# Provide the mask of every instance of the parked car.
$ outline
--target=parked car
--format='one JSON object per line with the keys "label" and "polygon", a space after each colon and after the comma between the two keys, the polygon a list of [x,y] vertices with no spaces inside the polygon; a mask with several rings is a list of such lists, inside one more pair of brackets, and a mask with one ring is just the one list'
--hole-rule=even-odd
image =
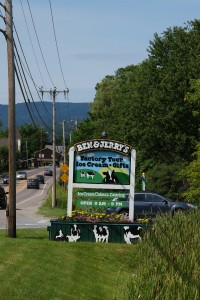
{"label": "parked car", "polygon": [[44,171],[44,175],[47,176],[53,176],[53,171],[49,169],[47,169]]}
{"label": "parked car", "polygon": [[7,205],[7,196],[8,192],[5,192],[4,188],[1,186],[0,187],[0,207],[1,209],[5,209]]}
{"label": "parked car", "polygon": [[4,174],[3,180],[3,184],[8,184],[9,182],[9,175],[7,173],[5,176]]}
{"label": "parked car", "polygon": [[27,179],[27,189],[32,188],[40,189],[38,188],[40,188],[40,184],[38,180],[35,178],[31,178]]}
{"label": "parked car", "polygon": [[24,180],[27,179],[27,173],[24,171],[18,171],[16,177],[18,179]]}
{"label": "parked car", "polygon": [[34,177],[39,181],[37,182],[44,184],[45,182],[45,177],[42,175],[39,174]]}
{"label": "parked car", "polygon": [[[173,216],[176,211],[188,211],[192,209],[197,209],[196,205],[184,202],[177,202],[170,199],[159,194],[151,192],[136,192],[134,195],[134,215],[135,219],[142,218],[155,218],[156,215],[160,213],[169,213]],[[107,214],[114,213],[123,214],[127,216],[128,216],[129,212],[129,195],[127,194],[125,198],[114,198],[113,201],[126,201],[126,205],[119,206],[115,206],[108,208],[107,208],[106,212]]]}

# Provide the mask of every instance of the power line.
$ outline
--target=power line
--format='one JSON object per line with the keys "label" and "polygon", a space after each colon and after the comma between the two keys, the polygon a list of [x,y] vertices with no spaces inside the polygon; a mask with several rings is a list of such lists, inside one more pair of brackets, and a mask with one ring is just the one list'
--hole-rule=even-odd
{"label": "power line", "polygon": [[[13,22],[15,32],[17,37],[18,42],[23,56],[28,70],[26,70],[26,69],[22,61],[23,60],[20,60],[22,64],[24,67],[24,68],[28,75],[31,79],[32,81],[39,98],[43,105],[46,112],[52,117],[51,113],[48,111],[38,91],[39,87],[35,82],[32,75],[27,61],[23,50],[22,45],[20,41],[18,33],[14,23]],[[16,42],[15,45],[16,47]]]}
{"label": "power line", "polygon": [[22,95],[24,99],[24,101],[26,105],[28,111],[31,119],[35,127],[37,127],[35,123],[31,113],[28,106],[25,95],[24,94],[24,93],[21,83],[18,73],[17,68],[16,70],[16,65],[15,67],[15,71],[17,78],[18,82]]}
{"label": "power line", "polygon": [[50,9],[51,13],[52,23],[53,27],[54,37],[56,45],[57,52],[59,63],[60,68],[63,80],[67,93],[69,93],[69,90],[66,84],[63,71],[62,68],[60,56],[58,46],[56,35],[55,27],[54,22],[53,13],[51,4],[51,0],[49,0]]}
{"label": "power line", "polygon": [[20,1],[22,10],[26,26],[30,41],[34,55],[34,56],[38,70],[41,77],[42,83],[43,81],[43,85],[45,86],[43,78],[39,65],[35,51],[31,37],[30,32],[28,25],[28,24],[24,10],[23,5],[21,0]]}
{"label": "power line", "polygon": [[43,53],[39,40],[35,25],[33,17],[30,6],[29,1],[30,0],[27,0],[27,2],[29,10],[31,17],[32,22],[35,33],[39,47],[42,57],[47,73],[51,82],[54,87],[55,85],[51,77],[48,69],[47,66]]}
{"label": "power line", "polygon": [[[17,55],[17,57],[15,53],[15,61],[17,64],[18,69],[22,82],[25,92],[27,96],[28,101],[30,104],[30,98],[29,100],[28,94],[26,88],[27,85],[28,90],[34,105],[35,109],[37,112],[37,114],[43,124],[46,128],[50,129],[43,120],[38,110],[34,100],[31,93],[26,77],[22,66],[20,57],[18,52],[17,49],[15,42],[14,41],[14,45]],[[26,87],[24,82],[22,76],[18,63],[19,60],[19,62],[23,75],[24,78],[26,83]],[[18,58],[18,61],[17,60]]]}
{"label": "power line", "polygon": [[68,93],[69,95],[69,90],[66,84],[62,67],[60,55],[58,45],[56,34],[55,28],[55,24],[54,20],[52,7],[51,2],[51,0],[49,0],[49,4],[50,8],[51,16],[53,28],[54,36],[57,52],[59,63],[60,68],[64,84],[67,92],[68,108],[69,120],[70,118],[69,102]]}

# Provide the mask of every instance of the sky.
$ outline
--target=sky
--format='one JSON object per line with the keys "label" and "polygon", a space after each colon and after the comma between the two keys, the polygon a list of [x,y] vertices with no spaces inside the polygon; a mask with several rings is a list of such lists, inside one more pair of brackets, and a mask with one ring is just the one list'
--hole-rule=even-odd
{"label": "sky", "polygon": [[[183,26],[188,21],[200,18],[200,0],[194,0],[91,0],[12,0],[13,6],[14,36],[30,91],[34,101],[40,101],[39,87],[43,86],[46,92],[43,99],[47,102],[51,100],[48,92],[55,86],[59,92],[57,96],[57,102],[69,101],[73,103],[88,102],[93,102],[95,97],[95,87],[106,75],[114,75],[117,69],[139,64],[148,57],[149,42],[153,41],[155,32],[161,35],[168,27]],[[7,52],[5,38],[0,31],[0,104],[8,104]],[[16,104],[24,101],[16,78]],[[67,88],[70,90],[66,100],[62,91]],[[1,17],[0,22],[0,29],[5,30],[5,25]],[[1,16],[5,15],[4,9],[0,7]]]}

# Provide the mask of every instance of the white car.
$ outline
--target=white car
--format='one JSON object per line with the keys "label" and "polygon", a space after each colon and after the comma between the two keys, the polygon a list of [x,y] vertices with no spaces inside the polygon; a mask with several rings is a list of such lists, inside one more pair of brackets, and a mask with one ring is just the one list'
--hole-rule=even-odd
{"label": "white car", "polygon": [[16,177],[18,179],[23,179],[21,180],[26,179],[27,179],[27,173],[24,171],[18,171]]}

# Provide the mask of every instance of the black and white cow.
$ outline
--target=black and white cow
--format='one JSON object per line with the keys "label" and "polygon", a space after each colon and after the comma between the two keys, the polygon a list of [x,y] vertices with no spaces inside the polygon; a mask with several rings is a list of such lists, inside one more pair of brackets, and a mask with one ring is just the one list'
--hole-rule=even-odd
{"label": "black and white cow", "polygon": [[85,172],[82,170],[81,169],[80,174],[81,178],[84,177],[85,177]]}
{"label": "black and white cow", "polygon": [[78,238],[79,240],[81,236],[80,233],[80,229],[76,226],[78,225],[74,224],[71,226],[71,235],[67,235],[66,237],[69,242],[77,242]]}
{"label": "black and white cow", "polygon": [[63,233],[62,230],[60,230],[57,232],[56,233],[55,239],[58,241],[65,241],[66,239],[66,238]]}
{"label": "black and white cow", "polygon": [[80,228],[79,230],[76,224],[73,224],[71,227],[71,235],[69,235],[65,236],[62,231],[63,230],[59,230],[58,233],[57,231],[55,237],[56,241],[64,241],[73,242],[77,242],[78,238],[79,240],[81,236],[80,232]]}
{"label": "black and white cow", "polygon": [[137,240],[141,241],[140,233],[142,228],[139,225],[137,228],[135,227],[130,228],[129,226],[124,226],[124,239],[127,244],[131,244],[131,239],[139,239]]}
{"label": "black and white cow", "polygon": [[108,227],[106,226],[102,226],[94,225],[93,231],[94,233],[95,239],[97,243],[104,243],[104,242],[108,243],[109,233]]}
{"label": "black and white cow", "polygon": [[105,176],[103,180],[104,183],[117,183],[118,181],[118,180],[114,173],[114,170],[109,170],[105,172],[103,172],[103,176],[104,174]]}
{"label": "black and white cow", "polygon": [[88,179],[94,179],[94,172],[87,172],[86,175]]}

